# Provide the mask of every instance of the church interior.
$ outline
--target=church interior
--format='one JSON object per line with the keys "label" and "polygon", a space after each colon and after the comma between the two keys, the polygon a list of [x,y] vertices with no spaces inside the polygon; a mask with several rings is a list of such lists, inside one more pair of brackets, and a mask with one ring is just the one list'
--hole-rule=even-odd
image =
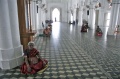
{"label": "church interior", "polygon": [[[0,79],[120,79],[120,26],[119,28],[120,22],[120,0],[0,0]],[[28,48],[28,43],[32,41],[35,45],[35,47],[39,52],[40,56],[48,61],[48,67],[42,72],[38,72],[35,74],[25,74],[21,73],[21,66],[24,61],[24,50]],[[49,33],[44,31],[49,25],[51,29]],[[98,31],[102,31],[99,35]]]}

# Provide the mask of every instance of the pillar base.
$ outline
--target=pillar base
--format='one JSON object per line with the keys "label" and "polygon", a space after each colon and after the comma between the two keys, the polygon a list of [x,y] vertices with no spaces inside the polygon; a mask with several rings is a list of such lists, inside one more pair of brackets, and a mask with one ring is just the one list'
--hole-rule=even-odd
{"label": "pillar base", "polygon": [[0,49],[0,68],[3,69],[9,69],[14,68],[22,64],[23,62],[23,58],[22,54],[23,52],[23,48],[21,44],[20,46],[10,49]]}

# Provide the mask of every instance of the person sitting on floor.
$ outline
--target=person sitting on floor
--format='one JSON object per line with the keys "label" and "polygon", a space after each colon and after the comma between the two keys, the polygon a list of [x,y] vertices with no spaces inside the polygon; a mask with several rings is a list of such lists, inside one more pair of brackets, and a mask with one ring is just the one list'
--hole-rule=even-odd
{"label": "person sitting on floor", "polygon": [[100,29],[98,25],[96,29],[96,33],[99,37],[100,35],[101,37],[102,33],[101,27]]}
{"label": "person sitting on floor", "polygon": [[115,29],[114,33],[118,34],[120,31],[119,25],[118,24],[115,28]]}
{"label": "person sitting on floor", "polygon": [[81,28],[81,32],[87,32],[87,29],[86,24],[83,24]]}
{"label": "person sitting on floor", "polygon": [[24,63],[22,65],[20,71],[21,69],[21,73],[26,74],[34,74],[41,70],[45,68],[48,63],[49,62],[45,59],[41,58],[40,54],[39,56],[39,51],[35,48],[34,47],[34,42],[30,42],[28,43],[28,47],[24,52]]}
{"label": "person sitting on floor", "polygon": [[47,26],[43,31],[43,34],[46,36],[50,36],[51,33],[50,28],[49,30]]}
{"label": "person sitting on floor", "polygon": [[48,25],[48,28],[51,32],[52,30],[52,25]]}

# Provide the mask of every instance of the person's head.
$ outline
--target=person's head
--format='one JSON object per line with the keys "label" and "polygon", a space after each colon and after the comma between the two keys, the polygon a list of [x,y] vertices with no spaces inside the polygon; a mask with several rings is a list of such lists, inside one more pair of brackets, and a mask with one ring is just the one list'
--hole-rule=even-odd
{"label": "person's head", "polygon": [[32,41],[28,43],[28,47],[29,49],[33,49],[34,47],[34,41],[33,43]]}
{"label": "person's head", "polygon": [[99,28],[99,26],[96,27]]}

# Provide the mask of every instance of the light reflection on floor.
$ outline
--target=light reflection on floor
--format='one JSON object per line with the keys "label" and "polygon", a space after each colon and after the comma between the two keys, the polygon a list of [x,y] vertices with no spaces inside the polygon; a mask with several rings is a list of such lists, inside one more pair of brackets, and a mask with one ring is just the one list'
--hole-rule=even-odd
{"label": "light reflection on floor", "polygon": [[52,32],[53,38],[58,39],[60,34],[59,35],[60,31],[60,22],[54,22],[52,25]]}

